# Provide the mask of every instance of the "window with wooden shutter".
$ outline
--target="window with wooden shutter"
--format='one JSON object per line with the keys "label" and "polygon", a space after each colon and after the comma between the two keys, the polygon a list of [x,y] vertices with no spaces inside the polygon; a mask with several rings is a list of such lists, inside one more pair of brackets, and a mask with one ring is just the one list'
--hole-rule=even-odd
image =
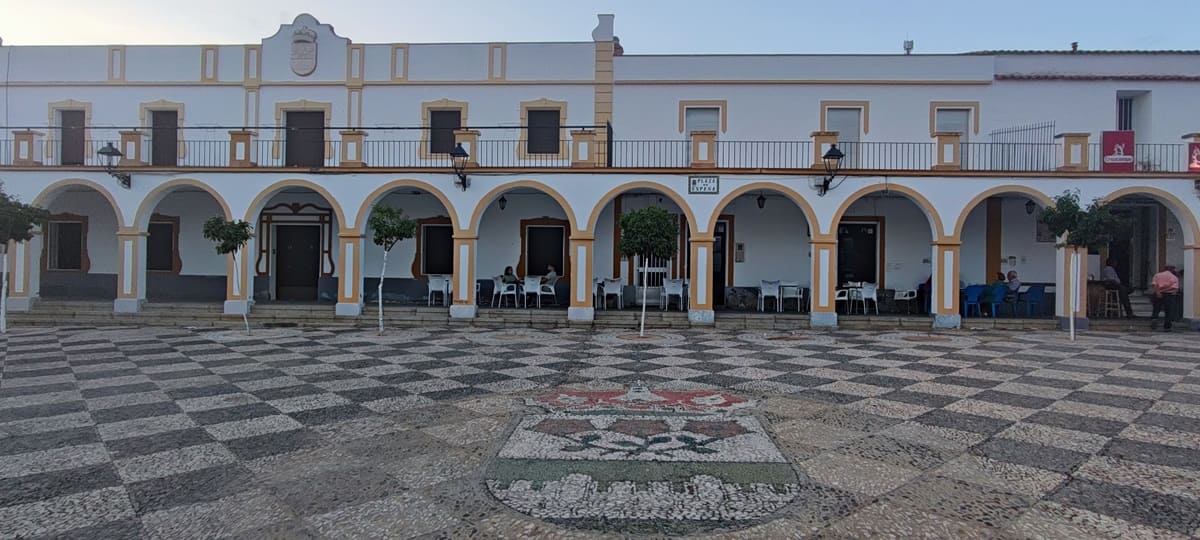
{"label": "window with wooden shutter", "polygon": [[532,154],[558,154],[560,149],[560,111],[556,109],[528,110],[527,127],[528,131],[527,144],[527,153]]}
{"label": "window with wooden shutter", "polygon": [[432,110],[430,114],[430,125],[429,152],[435,154],[448,154],[455,147],[455,140],[454,131],[462,127],[460,110]]}

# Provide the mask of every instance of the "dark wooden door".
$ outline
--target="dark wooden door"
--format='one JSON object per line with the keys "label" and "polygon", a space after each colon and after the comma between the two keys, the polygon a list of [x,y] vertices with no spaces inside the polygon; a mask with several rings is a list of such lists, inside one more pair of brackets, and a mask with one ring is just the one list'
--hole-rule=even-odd
{"label": "dark wooden door", "polygon": [[712,256],[713,262],[713,282],[712,286],[713,294],[713,306],[723,306],[725,298],[725,287],[729,262],[726,258],[729,226],[727,221],[718,221],[714,231],[714,239]]}
{"label": "dark wooden door", "polygon": [[320,226],[281,226],[275,228],[276,256],[276,294],[278,300],[301,301],[316,301],[318,295]]}
{"label": "dark wooden door", "polygon": [[173,167],[178,165],[178,135],[177,131],[178,113],[174,111],[151,111],[152,125],[151,139],[152,143],[151,164],[157,166],[168,166]]}
{"label": "dark wooden door", "polygon": [[60,159],[62,165],[83,165],[85,161],[85,112],[80,110],[63,110],[59,112],[61,125]]}
{"label": "dark wooden door", "polygon": [[839,226],[838,233],[838,280],[834,287],[838,287],[847,282],[879,283],[878,276],[878,252],[879,228],[877,224],[871,223],[844,223]]}
{"label": "dark wooden door", "polygon": [[285,165],[297,167],[319,167],[323,165],[325,148],[324,133],[324,112],[316,112],[300,111],[300,112],[286,112],[286,137],[285,146],[286,150]]}

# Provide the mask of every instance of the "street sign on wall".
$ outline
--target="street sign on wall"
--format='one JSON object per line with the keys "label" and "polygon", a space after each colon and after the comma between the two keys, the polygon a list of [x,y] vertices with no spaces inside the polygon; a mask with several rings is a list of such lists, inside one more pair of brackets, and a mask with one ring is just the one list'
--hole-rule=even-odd
{"label": "street sign on wall", "polygon": [[1102,172],[1134,172],[1136,168],[1134,131],[1130,130],[1106,131],[1102,133],[1101,152]]}
{"label": "street sign on wall", "polygon": [[715,194],[719,193],[719,176],[689,176],[688,181],[688,190],[689,194]]}

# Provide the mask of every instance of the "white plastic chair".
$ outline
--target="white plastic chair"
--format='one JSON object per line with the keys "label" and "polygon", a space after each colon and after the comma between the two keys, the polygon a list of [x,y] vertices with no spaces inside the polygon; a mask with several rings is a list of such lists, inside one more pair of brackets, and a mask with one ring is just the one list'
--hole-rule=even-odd
{"label": "white plastic chair", "polygon": [[428,276],[427,281],[428,290],[427,293],[427,306],[432,306],[435,295],[441,295],[442,304],[445,305],[448,298],[447,290],[449,281],[447,277],[443,276]]}
{"label": "white plastic chair", "polygon": [[780,301],[780,281],[776,280],[775,281],[761,280],[760,282],[759,311],[765,311],[765,299],[772,296],[775,300],[777,311],[782,311],[782,307]]}
{"label": "white plastic chair", "polygon": [[787,300],[792,299],[796,300],[796,310],[799,314],[801,310],[801,305],[803,301],[803,289],[797,282],[783,282],[780,286],[780,309],[781,313]]}
{"label": "white plastic chair", "polygon": [[500,275],[493,278],[494,286],[491,306],[495,308],[497,298],[499,298],[501,307],[503,307],[503,300],[505,296],[511,296],[513,300],[513,306],[517,308],[517,297],[518,295],[517,284],[513,283],[505,283]]}
{"label": "white plastic chair", "polygon": [[527,308],[529,307],[528,296],[532,294],[538,297],[538,305],[540,308],[540,288],[541,284],[540,277],[536,276],[526,276],[524,279],[521,293],[523,305]]}
{"label": "white plastic chair", "polygon": [[858,292],[858,296],[857,300],[861,301],[863,314],[867,314],[867,300],[874,302],[875,313],[879,315],[878,304],[878,298],[877,294],[878,290],[876,284],[870,283],[864,283],[862,287]]}
{"label": "white plastic chair", "polygon": [[617,301],[618,309],[623,309],[622,291],[623,285],[620,279],[603,279],[603,295],[602,302],[606,311],[607,307],[607,298],[610,296],[615,296]]}
{"label": "white plastic chair", "polygon": [[834,296],[835,308],[836,309],[837,302],[843,301],[847,303],[847,313],[849,313],[852,306],[850,304],[851,298],[849,289],[837,289]]}
{"label": "white plastic chair", "polygon": [[560,276],[556,276],[544,283],[541,283],[537,289],[538,293],[537,298],[538,307],[541,308],[541,300],[543,296],[549,296],[551,299],[554,305],[557,305],[557,295],[554,287]]}
{"label": "white plastic chair", "polygon": [[899,291],[894,298],[895,302],[905,301],[906,313],[912,313],[912,304],[917,298],[917,292],[914,288],[909,290]]}
{"label": "white plastic chair", "polygon": [[679,303],[681,311],[687,309],[684,290],[684,279],[665,279],[663,285],[663,298],[662,307],[664,311],[668,309],[671,296],[679,296]]}

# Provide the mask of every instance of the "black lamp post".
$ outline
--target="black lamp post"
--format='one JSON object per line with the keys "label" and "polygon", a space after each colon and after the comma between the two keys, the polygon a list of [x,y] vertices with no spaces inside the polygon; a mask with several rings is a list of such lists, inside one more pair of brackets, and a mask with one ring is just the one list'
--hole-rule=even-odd
{"label": "black lamp post", "polygon": [[1036,208],[1036,203],[1030,199],[1024,205],[1026,213],[1029,215],[1033,214]]}
{"label": "black lamp post", "polygon": [[97,153],[105,170],[109,175],[118,180],[123,187],[128,189],[131,185],[131,174],[116,171],[116,167],[123,155],[121,151],[113,146],[112,142],[108,142],[106,146],[97,151]]}
{"label": "black lamp post", "polygon": [[451,150],[449,154],[452,160],[452,165],[454,172],[458,179],[456,183],[464,192],[469,186],[469,179],[465,172],[465,169],[470,156],[460,142]]}
{"label": "black lamp post", "polygon": [[499,209],[503,211],[506,207],[507,203],[507,201],[506,197],[502,195],[499,199],[498,202]]}
{"label": "black lamp post", "polygon": [[830,185],[836,176],[840,169],[841,160],[844,158],[843,152],[838,149],[836,144],[831,144],[830,147],[822,157],[825,174],[818,189],[818,195],[823,196],[831,189]]}

